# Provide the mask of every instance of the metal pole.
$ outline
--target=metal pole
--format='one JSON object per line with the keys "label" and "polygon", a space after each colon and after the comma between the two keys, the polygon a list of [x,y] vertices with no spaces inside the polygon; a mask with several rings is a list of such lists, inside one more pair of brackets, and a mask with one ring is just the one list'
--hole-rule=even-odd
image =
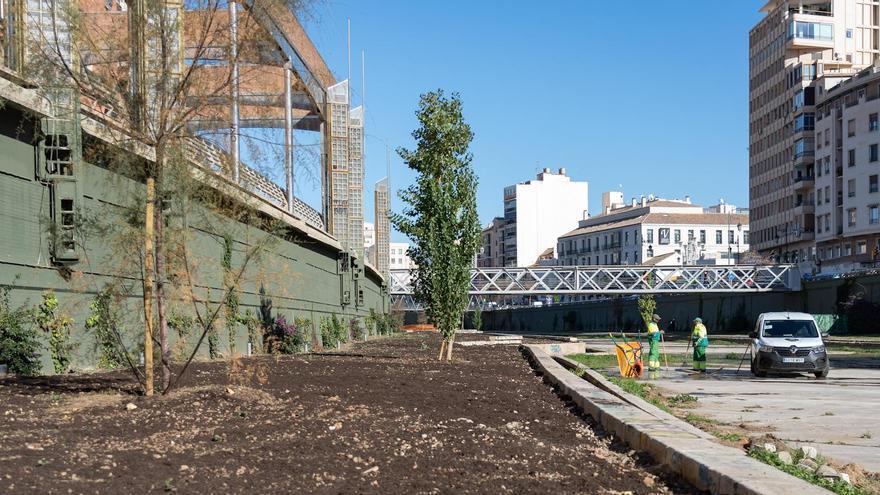
{"label": "metal pole", "polygon": [[289,62],[284,65],[284,77],[285,91],[284,96],[285,105],[284,114],[285,124],[284,128],[285,136],[284,135],[286,196],[288,213],[294,214],[294,174],[293,165],[292,108],[292,86],[290,64]]}
{"label": "metal pole", "polygon": [[239,128],[239,67],[237,58],[238,54],[237,45],[237,4],[234,0],[229,2],[230,34],[231,78],[231,101],[232,99],[231,111],[230,149],[233,165],[233,179],[236,183],[240,183],[240,177]]}

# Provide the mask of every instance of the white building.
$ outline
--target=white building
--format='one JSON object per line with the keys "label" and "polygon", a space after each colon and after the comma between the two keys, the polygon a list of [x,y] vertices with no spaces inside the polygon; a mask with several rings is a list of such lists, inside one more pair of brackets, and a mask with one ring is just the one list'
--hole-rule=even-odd
{"label": "white building", "polygon": [[411,269],[416,267],[408,255],[409,243],[390,242],[390,270],[407,269]]}
{"label": "white building", "polygon": [[566,266],[583,265],[684,265],[699,264],[722,265],[734,264],[739,255],[749,250],[749,232],[748,215],[728,210],[724,213],[707,213],[702,207],[692,204],[688,197],[684,201],[643,198],[626,206],[613,203],[603,205],[603,213],[579,222],[578,228],[559,237],[557,244],[557,264]]}
{"label": "white building", "polygon": [[549,248],[554,246],[558,237],[566,232],[583,217],[588,207],[588,182],[571,181],[564,168],[560,168],[557,174],[552,173],[548,167],[537,175],[537,179],[504,188],[504,218],[505,222],[503,266],[530,266],[536,264],[539,257]]}
{"label": "white building", "polygon": [[370,222],[363,222],[363,232],[364,246],[365,250],[367,250],[376,244],[376,236],[375,225]]}

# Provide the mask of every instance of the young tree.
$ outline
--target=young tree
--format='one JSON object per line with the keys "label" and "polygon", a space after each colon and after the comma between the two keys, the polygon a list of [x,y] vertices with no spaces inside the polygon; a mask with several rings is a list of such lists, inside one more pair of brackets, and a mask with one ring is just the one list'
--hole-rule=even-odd
{"label": "young tree", "polygon": [[411,169],[418,173],[417,181],[399,194],[406,205],[402,214],[394,214],[392,220],[398,230],[410,237],[416,245],[408,252],[417,267],[414,271],[413,284],[414,297],[424,306],[427,318],[438,328],[442,337],[439,359],[451,360],[455,334],[467,306],[471,267],[478,248],[480,228],[476,210],[476,195],[477,179],[471,167],[472,156],[467,149],[473,137],[470,126],[463,119],[461,98],[455,93],[448,99],[441,90],[421,95],[417,117],[421,126],[411,134],[417,142],[415,150],[399,149],[398,153]]}
{"label": "young tree", "polygon": [[478,302],[474,308],[472,320],[472,325],[475,330],[481,330],[482,324],[482,308],[481,310],[482,303]]}

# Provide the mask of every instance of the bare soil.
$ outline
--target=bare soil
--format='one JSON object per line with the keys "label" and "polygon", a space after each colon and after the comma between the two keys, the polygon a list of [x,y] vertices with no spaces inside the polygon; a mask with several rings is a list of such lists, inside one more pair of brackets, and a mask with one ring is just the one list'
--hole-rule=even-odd
{"label": "bare soil", "polygon": [[125,372],[0,380],[0,493],[133,493],[156,492],[207,493],[624,493],[695,493],[689,486],[659,474],[649,461],[615,443],[537,377],[515,346],[457,347],[455,364],[437,363],[438,340],[436,334],[417,334],[357,344],[342,352],[279,357],[268,356],[224,362],[197,363],[177,390],[166,396],[149,399],[137,395],[137,385]]}

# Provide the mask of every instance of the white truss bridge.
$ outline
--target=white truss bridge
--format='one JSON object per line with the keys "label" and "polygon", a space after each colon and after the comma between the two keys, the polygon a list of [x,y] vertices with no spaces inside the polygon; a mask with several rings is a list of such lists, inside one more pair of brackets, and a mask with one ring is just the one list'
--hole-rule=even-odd
{"label": "white truss bridge", "polygon": [[[795,265],[733,265],[729,266],[590,266],[506,268],[475,268],[471,270],[470,296],[565,295],[584,295],[704,293],[747,293],[800,290],[801,273]],[[391,282],[390,294],[398,300],[412,295],[412,272],[408,270],[392,270],[390,274]]]}

